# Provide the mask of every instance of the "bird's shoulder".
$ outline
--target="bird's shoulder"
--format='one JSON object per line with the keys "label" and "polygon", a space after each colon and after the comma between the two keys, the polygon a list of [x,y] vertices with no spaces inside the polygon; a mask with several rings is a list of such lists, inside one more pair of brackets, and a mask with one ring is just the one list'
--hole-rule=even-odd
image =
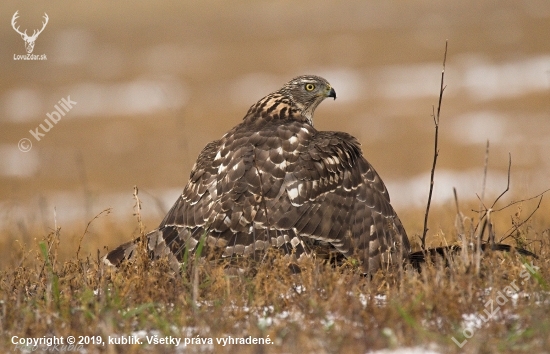
{"label": "bird's shoulder", "polygon": [[389,203],[390,199],[385,185],[374,168],[364,157],[358,140],[349,133],[333,131],[318,131],[312,136],[305,149],[301,151],[296,162],[288,166],[286,180],[287,187],[289,191],[296,188],[299,193],[290,193],[295,204],[302,204],[307,199],[315,198],[325,193],[341,189],[343,193],[354,195],[362,190],[370,190],[378,194]]}

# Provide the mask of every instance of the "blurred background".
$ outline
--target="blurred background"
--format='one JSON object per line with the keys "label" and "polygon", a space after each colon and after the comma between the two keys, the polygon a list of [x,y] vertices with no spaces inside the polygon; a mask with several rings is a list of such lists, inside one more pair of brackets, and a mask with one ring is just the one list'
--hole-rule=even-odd
{"label": "blurred background", "polygon": [[[116,245],[136,233],[132,194],[134,185],[139,186],[146,229],[155,228],[182,190],[195,160],[204,146],[241,121],[249,106],[296,75],[315,74],[325,77],[334,86],[339,99],[325,102],[316,110],[316,129],[345,131],[359,138],[366,156],[386,182],[393,202],[410,235],[421,233],[433,154],[432,106],[437,106],[445,40],[449,43],[440,129],[440,153],[435,183],[434,207],[455,216],[451,189],[456,186],[460,201],[474,200],[482,191],[486,141],[491,141],[485,198],[488,202],[506,188],[509,152],[512,157],[511,189],[506,200],[530,197],[550,187],[550,2],[546,0],[516,1],[351,1],[341,2],[303,1],[162,1],[97,1],[91,2],[18,0],[0,3],[0,73],[0,245],[33,239],[62,226],[62,236],[76,244],[90,220],[104,209],[112,208],[111,214],[94,221],[85,242],[92,249]],[[40,30],[46,12],[50,21],[36,40],[33,54],[48,60],[18,60],[26,53],[24,40],[10,25],[15,11],[20,31]],[[44,121],[64,100],[76,102],[50,130]],[[28,131],[41,132],[40,142]]]}

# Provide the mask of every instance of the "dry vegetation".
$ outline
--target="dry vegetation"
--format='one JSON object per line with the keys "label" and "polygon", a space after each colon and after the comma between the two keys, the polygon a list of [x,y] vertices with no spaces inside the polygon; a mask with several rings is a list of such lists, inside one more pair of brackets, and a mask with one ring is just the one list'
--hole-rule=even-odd
{"label": "dry vegetation", "polygon": [[[527,222],[519,225],[538,204],[534,201],[517,204],[493,215],[497,239],[509,228],[509,216],[518,226],[512,244],[519,244],[537,253],[538,259],[525,259],[514,252],[484,254],[477,273],[475,252],[470,252],[464,257],[458,257],[447,267],[439,263],[426,265],[420,274],[413,269],[381,271],[371,278],[362,276],[356,266],[345,264],[336,268],[315,260],[301,265],[302,273],[292,274],[283,258],[273,255],[263,262],[253,264],[241,263],[245,272],[227,271],[224,264],[215,265],[190,255],[179,276],[172,273],[164,261],[151,262],[144,256],[116,271],[102,267],[99,255],[83,255],[80,245],[88,237],[84,233],[73,242],[63,242],[64,236],[59,228],[24,247],[3,247],[1,256],[5,265],[0,274],[0,324],[2,332],[1,351],[13,351],[12,337],[99,336],[107,343],[109,337],[138,335],[144,344],[111,345],[83,345],[87,352],[174,352],[174,345],[147,344],[146,336],[181,338],[178,352],[338,352],[359,353],[382,348],[417,347],[432,348],[439,352],[542,352],[549,346],[550,312],[547,280],[550,276],[548,230],[541,229],[546,211],[541,209]],[[432,238],[432,245],[456,243],[460,228],[445,224]],[[217,339],[250,337],[268,339],[274,344],[218,344]],[[473,235],[478,218],[476,213],[469,212],[472,216],[463,218],[468,242]],[[529,274],[521,262],[533,263],[540,268]],[[210,338],[214,344],[195,344]],[[468,339],[460,349],[451,338],[460,343]],[[486,323],[487,313],[495,313]],[[194,343],[184,346],[186,338]],[[421,235],[410,235],[417,241]]]}
{"label": "dry vegetation", "polygon": [[[446,353],[542,352],[550,345],[549,275],[550,231],[540,225],[548,225],[548,211],[540,208],[542,195],[515,203],[511,202],[499,210],[496,199],[491,208],[483,206],[481,211],[462,213],[457,199],[456,210],[432,210],[431,217],[438,222],[438,229],[431,230],[427,245],[432,247],[452,244],[475,245],[483,238],[507,239],[507,243],[535,252],[539,258],[524,257],[513,251],[509,253],[489,252],[481,255],[466,245],[461,253],[448,262],[438,259],[423,266],[420,273],[409,265],[403,268],[382,270],[372,276],[364,276],[354,262],[335,266],[314,258],[302,263],[298,274],[291,271],[286,260],[274,251],[258,262],[244,259],[235,267],[201,258],[201,244],[195,254],[187,255],[178,275],[173,273],[165,260],[150,261],[143,249],[134,262],[126,263],[118,270],[103,266],[99,249],[94,256],[86,245],[91,224],[109,211],[105,210],[89,222],[80,235],[69,241],[57,225],[47,235],[20,225],[26,236],[21,241],[14,231],[5,232],[0,257],[3,267],[0,273],[0,324],[3,335],[0,342],[1,351],[21,350],[101,352],[219,352],[260,353],[269,352],[362,353],[384,348],[418,347]],[[63,345],[30,347],[12,344],[20,338],[54,337],[64,337]],[[421,233],[410,235],[418,250],[426,243],[428,210],[424,226],[414,225]],[[137,229],[142,235],[145,230],[139,213],[140,203],[135,189]],[[164,337],[177,341],[166,345],[159,341]],[[114,338],[119,343],[125,338],[131,344],[110,344]],[[438,127],[440,105],[433,119]],[[66,341],[73,335],[77,341],[73,346]],[[434,168],[438,150],[436,129]],[[444,89],[442,76],[440,99]],[[105,234],[116,234],[111,230],[104,230]],[[415,211],[417,221],[421,212]]]}
{"label": "dry vegetation", "polygon": [[[165,260],[150,261],[144,251],[132,262],[115,269],[103,266],[100,251],[93,255],[82,250],[91,221],[74,242],[68,242],[58,226],[49,233],[28,230],[25,244],[6,240],[18,240],[5,231],[0,256],[0,325],[2,333],[0,347],[2,351],[33,350],[12,344],[13,338],[64,337],[66,343],[60,349],[82,348],[79,344],[68,347],[67,338],[85,336],[88,341],[82,347],[86,353],[148,352],[153,353],[177,352],[304,353],[363,353],[384,348],[420,347],[443,353],[543,352],[550,346],[549,265],[550,236],[548,207],[541,206],[539,196],[516,203],[511,202],[499,210],[494,203],[490,210],[462,213],[457,201],[457,210],[432,210],[430,217],[438,221],[438,229],[430,231],[429,247],[453,244],[474,245],[486,234],[537,254],[538,258],[524,257],[513,250],[509,253],[489,252],[481,255],[468,246],[448,263],[441,259],[425,264],[420,272],[410,267],[381,270],[372,276],[364,276],[354,262],[336,266],[313,258],[300,264],[300,272],[293,274],[284,258],[271,253],[260,262],[243,259],[238,269],[223,263],[214,263],[200,257],[201,250],[187,256],[179,274],[173,273]],[[417,249],[425,244],[427,213],[426,224],[415,228],[423,231],[410,236]],[[141,344],[109,344],[109,338],[140,338]],[[167,337],[179,340],[179,346],[147,342]],[[253,340],[269,344],[244,344],[239,342]],[[143,234],[144,228],[138,213],[138,230]],[[41,345],[37,352],[56,349]],[[424,211],[406,211],[418,217]],[[444,89],[442,76],[439,104]],[[435,149],[437,158],[437,132]]]}

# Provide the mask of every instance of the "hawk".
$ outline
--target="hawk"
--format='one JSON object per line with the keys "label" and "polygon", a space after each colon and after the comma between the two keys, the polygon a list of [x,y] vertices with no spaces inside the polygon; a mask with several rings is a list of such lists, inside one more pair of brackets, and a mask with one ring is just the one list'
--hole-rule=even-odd
{"label": "hawk", "polygon": [[[336,98],[336,93],[326,79],[317,76],[307,75],[293,78],[280,89],[266,96],[250,107],[243,120],[219,139],[211,142],[203,149],[192,169],[189,180],[183,191],[158,228],[145,235],[150,256],[154,258],[167,256],[171,265],[177,269],[185,250],[193,253],[203,236],[209,248],[217,249],[222,257],[250,256],[274,246],[295,257],[309,255],[315,252],[334,253],[358,260],[366,273],[371,273],[388,264],[400,264],[409,258],[410,244],[402,223],[391,205],[387,189],[376,171],[364,157],[357,139],[345,132],[319,131],[313,127],[313,112],[325,98]],[[134,255],[139,239],[121,245],[107,254],[104,259],[105,263],[115,266]]]}

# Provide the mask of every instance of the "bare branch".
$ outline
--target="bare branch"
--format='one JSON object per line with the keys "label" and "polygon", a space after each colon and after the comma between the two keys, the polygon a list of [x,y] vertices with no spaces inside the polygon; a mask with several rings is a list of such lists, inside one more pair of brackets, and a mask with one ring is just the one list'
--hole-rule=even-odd
{"label": "bare branch", "polygon": [[550,191],[550,188],[534,196],[529,198],[511,202],[507,205],[506,206],[499,209],[493,210],[496,211],[501,211],[507,208],[516,204],[534,199],[539,197],[539,196],[541,197],[546,193]]}
{"label": "bare branch", "polygon": [[[483,202],[483,197],[480,198],[476,192],[476,195],[480,202],[480,211],[472,210],[474,212],[480,213],[479,221],[477,227],[485,219],[483,218],[489,217],[489,213],[495,211],[493,208],[498,201],[503,195],[509,191],[510,182],[511,160],[511,154],[509,154],[509,159],[507,179],[507,186],[505,190],[497,197],[490,208],[486,207]],[[485,222],[479,236],[483,237],[483,232],[486,225],[486,222]],[[487,145],[486,155],[488,152],[488,143]],[[489,232],[491,229],[491,225],[489,225]],[[489,238],[491,237],[490,231]],[[487,160],[487,154],[486,156],[486,162]],[[485,182],[485,175],[484,180]],[[483,189],[484,191],[484,186]]]}
{"label": "bare branch", "polygon": [[498,196],[492,205],[490,209],[494,209],[493,208],[501,197],[506,193],[509,191],[510,184],[510,180],[511,162],[511,155],[509,152],[509,162],[508,167],[507,182],[507,186],[505,190]]}
{"label": "bare branch", "polygon": [[[478,213],[482,213],[482,212],[486,213],[488,209],[483,202],[480,196],[476,193],[475,194],[476,196],[480,202],[480,210],[471,209],[472,212]],[[480,218],[478,224],[485,215],[484,213]]]}
{"label": "bare branch", "polygon": [[489,148],[489,140],[487,140],[486,147],[484,165],[484,169],[483,180],[481,197],[481,201],[485,200],[484,199],[486,184],[487,172],[488,168]]}
{"label": "bare branch", "polygon": [[[490,208],[487,208],[483,203],[482,199],[476,193],[476,195],[480,202],[480,210],[472,210],[472,211],[480,214],[478,224],[476,229],[481,225],[483,226],[478,231],[477,236],[478,240],[482,241],[485,228],[488,226],[489,232],[489,240],[494,246],[494,235],[493,226],[490,220],[490,214],[494,212],[498,212],[506,209],[513,205],[540,197],[537,207],[533,211],[525,220],[518,224],[514,224],[514,226],[507,230],[506,235],[497,242],[502,242],[508,238],[530,219],[539,208],[544,194],[550,191],[550,188],[532,197],[511,202],[499,209],[494,209],[494,207],[502,196],[509,191],[511,175],[511,156],[509,153],[509,160],[507,178],[507,187],[495,200]],[[489,145],[487,143],[486,158],[486,164]],[[485,184],[485,175],[484,177],[484,186]]]}
{"label": "bare branch", "polygon": [[[484,205],[483,205],[485,193],[486,185],[486,180],[488,168],[489,148],[489,140],[487,140],[485,155],[484,166],[484,172],[483,176],[482,189],[480,201],[480,210],[483,210],[482,206],[486,209]],[[479,222],[480,222],[483,216],[480,216],[478,223]]]}
{"label": "bare branch", "polygon": [[[486,207],[479,195],[476,192],[476,196],[480,202],[480,210],[473,210],[473,209],[470,211],[480,214],[479,219],[475,227],[474,226],[474,231],[477,231],[479,226],[483,220],[485,222],[485,218],[490,210],[490,209]],[[481,235],[480,233],[481,238],[483,235],[483,231],[485,230],[481,230]],[[485,224],[483,224],[483,227],[485,227]]]}
{"label": "bare branch", "polygon": [[458,201],[457,192],[455,187],[453,187],[453,192],[455,201],[456,211],[457,209],[457,214],[460,214],[459,204]]}
{"label": "bare branch", "polygon": [[453,187],[453,191],[457,213],[455,221],[455,227],[457,231],[457,236],[460,241],[461,245],[460,250],[461,256],[464,262],[464,264],[468,265],[471,263],[468,254],[468,240],[466,235],[466,231],[464,223],[465,218],[462,212],[460,211],[458,199],[457,192],[455,187]]}
{"label": "bare branch", "polygon": [[158,196],[154,195],[146,190],[142,189],[140,193],[145,194],[151,198],[152,198],[155,203],[158,212],[161,217],[164,217],[168,211],[162,200]]}
{"label": "bare branch", "polygon": [[444,84],[444,78],[448,45],[448,41],[446,40],[444,56],[443,61],[443,67],[441,76],[441,80],[439,96],[437,114],[432,114],[434,119],[435,129],[434,156],[433,163],[431,171],[430,180],[430,186],[428,199],[426,209],[424,220],[424,225],[423,234],[421,240],[421,247],[424,251],[426,248],[425,242],[428,229],[428,220],[429,212],[433,191],[434,181],[434,177],[437,160],[439,152],[438,145],[438,132],[440,117],[441,108],[443,93],[446,87]]}
{"label": "bare branch", "polygon": [[139,191],[137,186],[134,186],[133,198],[135,199],[134,211],[135,211],[133,215],[136,216],[138,223],[140,234],[140,235],[144,235],[144,230],[145,230],[142,222],[141,211],[142,205],[141,201],[138,196]]}
{"label": "bare branch", "polygon": [[[510,229],[508,230],[507,235],[500,240],[499,243],[507,239],[508,238],[530,219],[538,209],[539,209],[544,195],[540,195],[540,198],[538,203],[536,207],[532,212],[525,220],[511,228],[512,229],[510,232]],[[529,198],[532,199],[534,198]]]}
{"label": "bare branch", "polygon": [[105,216],[106,215],[110,214],[112,210],[111,208],[106,208],[108,209],[105,209],[95,216],[89,221],[86,227],[84,232],[80,238],[78,248],[76,254],[77,259],[79,259],[79,253],[81,248],[81,244],[85,235],[87,234],[89,228],[93,221],[97,219],[103,215],[105,212]]}

